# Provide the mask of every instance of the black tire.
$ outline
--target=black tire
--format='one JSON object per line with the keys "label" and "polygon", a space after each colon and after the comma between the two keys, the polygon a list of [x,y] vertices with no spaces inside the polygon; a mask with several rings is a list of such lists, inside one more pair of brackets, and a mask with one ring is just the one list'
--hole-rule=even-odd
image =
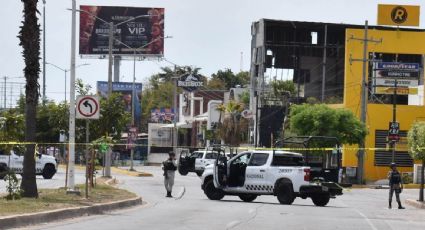
{"label": "black tire", "polygon": [[240,197],[239,198],[243,201],[246,202],[250,202],[254,201],[257,197],[257,195],[253,194],[242,194],[238,196]]}
{"label": "black tire", "polygon": [[212,179],[207,181],[204,187],[204,192],[207,197],[211,200],[220,200],[225,196],[224,192],[220,189],[217,189],[214,185],[214,183]]}
{"label": "black tire", "polygon": [[188,171],[183,169],[178,169],[179,173],[183,176],[186,176],[188,173]]}
{"label": "black tire", "polygon": [[42,175],[44,179],[50,179],[55,175],[56,171],[55,166],[51,164],[47,164],[47,166],[46,164],[43,170]]}
{"label": "black tire", "polygon": [[203,173],[203,171],[196,171],[197,176],[201,177]]}
{"label": "black tire", "polygon": [[280,203],[281,204],[290,205],[294,202],[295,198],[294,191],[293,193],[293,188],[291,183],[279,182],[276,187],[276,194],[277,198]]}
{"label": "black tire", "polygon": [[315,195],[311,197],[311,198],[313,202],[316,206],[320,206],[322,207],[327,205],[330,200],[330,195],[328,194],[322,194],[318,195]]}

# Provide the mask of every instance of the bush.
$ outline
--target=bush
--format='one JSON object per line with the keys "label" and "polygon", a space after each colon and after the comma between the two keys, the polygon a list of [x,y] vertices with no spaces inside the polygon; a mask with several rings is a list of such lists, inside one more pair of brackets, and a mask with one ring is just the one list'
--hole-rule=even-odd
{"label": "bush", "polygon": [[21,198],[21,195],[22,191],[20,187],[20,181],[17,177],[15,173],[12,171],[10,169],[4,178],[4,180],[7,184],[6,185],[7,196],[5,198],[8,200],[17,200]]}

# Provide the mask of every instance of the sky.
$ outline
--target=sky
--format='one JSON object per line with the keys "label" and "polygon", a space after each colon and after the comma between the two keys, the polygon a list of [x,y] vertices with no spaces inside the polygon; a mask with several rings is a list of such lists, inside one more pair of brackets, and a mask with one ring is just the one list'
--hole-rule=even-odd
{"label": "sky", "polygon": [[[242,70],[249,71],[251,35],[251,23],[263,18],[285,20],[356,24],[364,24],[365,20],[369,20],[370,25],[376,25],[378,3],[385,4],[402,4],[419,5],[425,11],[425,0],[401,0],[395,1],[379,0],[247,0],[216,0],[212,1],[200,0],[77,0],[77,6],[84,5],[151,7],[160,7],[165,8],[165,35],[173,37],[165,40],[164,58],[178,65],[187,65],[201,68],[201,73],[208,76],[222,69],[228,68],[235,72]],[[24,64],[17,36],[22,19],[22,3],[18,0],[1,0],[2,4],[0,11],[0,27],[2,31],[0,38],[1,49],[0,54],[0,88],[4,87],[4,77],[6,77],[6,85],[9,89],[8,82],[24,82],[23,73]],[[46,0],[46,61],[54,64],[64,69],[70,69],[71,25],[71,11],[67,10],[71,6],[72,0]],[[95,88],[97,81],[107,81],[108,59],[82,59],[77,56],[76,65],[87,64],[76,69],[76,77]],[[65,96],[65,73],[50,65],[46,65],[46,95],[49,100],[63,101]],[[153,74],[160,72],[161,67],[172,66],[166,61],[139,61],[136,65],[136,82],[146,83],[148,78]],[[122,61],[120,76],[120,81],[132,81],[133,71],[133,61]],[[425,16],[421,15],[420,28],[425,28]],[[67,98],[69,101],[69,72],[67,82]],[[42,13],[43,1],[39,0],[39,9]],[[42,73],[40,73],[40,85],[42,85]],[[0,105],[4,98],[3,94],[0,98]],[[13,93],[17,94],[20,89],[15,89]],[[40,24],[42,24],[42,15],[40,15]]]}

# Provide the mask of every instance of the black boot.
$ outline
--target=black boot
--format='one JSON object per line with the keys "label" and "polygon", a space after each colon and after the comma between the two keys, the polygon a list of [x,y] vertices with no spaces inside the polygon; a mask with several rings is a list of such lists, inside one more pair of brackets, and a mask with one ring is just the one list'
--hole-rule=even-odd
{"label": "black boot", "polygon": [[167,196],[165,197],[172,197],[171,192],[167,192]]}
{"label": "black boot", "polygon": [[391,209],[392,208],[392,204],[391,203],[393,202],[389,201],[389,205],[388,208]]}
{"label": "black boot", "polygon": [[398,200],[398,209],[405,209],[401,204],[400,200],[399,202]]}

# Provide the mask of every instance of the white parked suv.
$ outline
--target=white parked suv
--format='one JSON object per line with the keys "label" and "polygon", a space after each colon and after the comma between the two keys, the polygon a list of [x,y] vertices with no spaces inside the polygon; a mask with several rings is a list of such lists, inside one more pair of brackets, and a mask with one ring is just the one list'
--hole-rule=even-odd
{"label": "white parked suv", "polygon": [[199,176],[201,176],[206,166],[214,163],[217,158],[219,152],[215,151],[206,149],[200,149],[202,150],[197,150],[193,152],[190,154],[186,152],[187,153],[181,153],[179,159],[178,170],[181,175],[186,175],[190,172],[194,172]]}
{"label": "white parked suv", "polygon": [[330,198],[334,198],[338,195],[342,195],[342,188],[335,183],[322,181],[310,178],[310,167],[304,165],[304,158],[302,154],[292,152],[273,150],[254,150],[242,152],[229,160],[220,153],[215,163],[207,166],[201,178],[202,180],[202,188],[207,197],[212,200],[220,200],[226,195],[235,195],[245,202],[250,202],[256,199],[260,195],[272,195],[277,196],[278,201],[282,204],[292,204],[296,197],[300,197],[304,199],[310,197],[315,205],[320,206],[324,206],[329,202]]}
{"label": "white parked suv", "polygon": [[[0,179],[2,179],[9,168],[18,174],[23,174],[23,162],[24,156],[16,154],[12,149],[9,155],[5,155],[0,153]],[[53,156],[36,153],[36,175],[42,175],[44,179],[50,179],[54,176],[57,171],[57,162]]]}

